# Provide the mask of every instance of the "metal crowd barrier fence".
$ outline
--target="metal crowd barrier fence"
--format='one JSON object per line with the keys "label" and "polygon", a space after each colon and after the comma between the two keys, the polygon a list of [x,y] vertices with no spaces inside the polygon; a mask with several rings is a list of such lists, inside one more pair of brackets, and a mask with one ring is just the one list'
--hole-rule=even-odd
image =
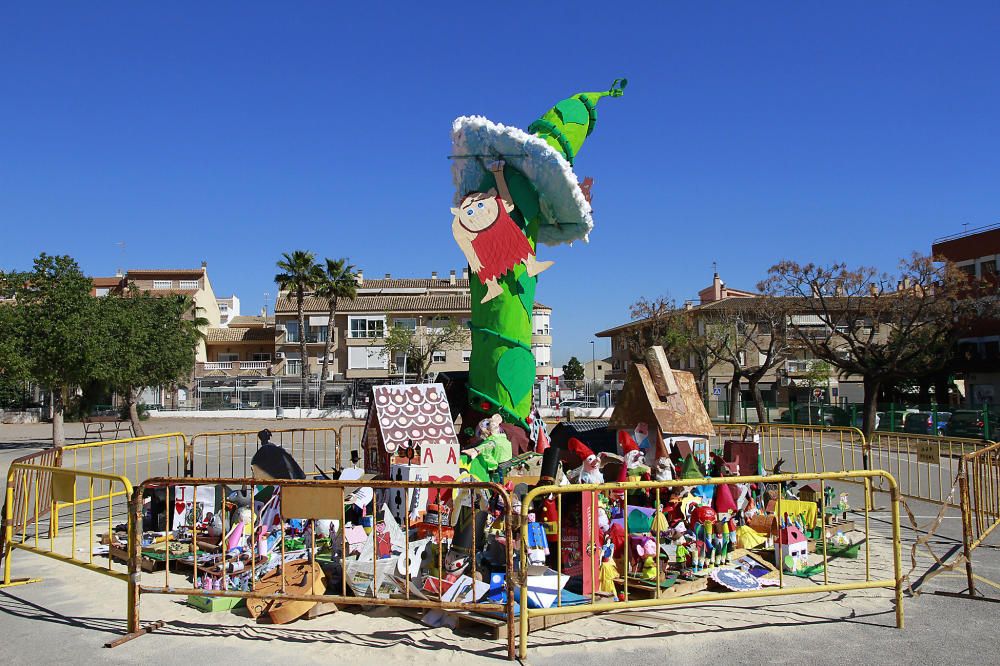
{"label": "metal crowd barrier fence", "polygon": [[714,424],[714,434],[710,439],[710,450],[719,450],[723,448],[725,441],[730,440],[748,441],[755,439],[757,435],[755,430],[752,426],[744,424]]}
{"label": "metal crowd barrier fence", "polygon": [[[17,531],[37,517],[34,512],[35,508],[29,490],[38,486],[42,496],[48,496],[51,473],[39,471],[37,467],[61,467],[61,449],[52,448],[23,456],[13,461],[10,467],[14,472],[8,472],[7,489],[13,492],[6,497],[5,504],[10,506],[13,517],[12,527]],[[44,516],[49,508],[46,504],[40,504],[38,508]],[[0,547],[0,560],[5,555],[4,547]],[[14,467],[20,464],[28,467]]]}
{"label": "metal crowd barrier fence", "polygon": [[187,440],[182,432],[160,434],[63,446],[60,453],[62,467],[104,473],[127,478],[134,485],[154,475],[183,475]]}
{"label": "metal crowd barrier fence", "polygon": [[338,429],[338,439],[342,449],[342,453],[348,461],[354,462],[356,457],[357,463],[363,467],[364,463],[364,447],[362,439],[364,433],[365,423],[349,423],[341,425]]}
{"label": "metal crowd barrier fence", "polygon": [[[131,535],[133,526],[129,520],[127,500],[132,491],[132,485],[125,476],[100,472],[14,462],[8,472],[3,538],[6,554],[3,564],[2,587],[36,582],[41,579],[11,579],[12,556],[15,550],[28,551],[125,581],[129,576],[121,565],[114,564],[110,551],[116,525],[123,521],[128,524]],[[105,527],[107,536],[105,545],[95,546],[96,538]],[[19,507],[14,501],[16,486],[20,486],[20,494],[26,499]],[[85,546],[86,556],[80,556],[78,545]],[[107,556],[107,564],[94,559]]]}
{"label": "metal crowd barrier fence", "polygon": [[[171,557],[170,547],[165,550],[162,585],[148,585],[144,582],[157,574],[143,573],[140,566],[141,534],[136,534],[129,540],[129,593],[128,634],[108,644],[112,647],[155,629],[160,623],[141,628],[139,611],[141,596],[145,594],[189,595],[283,602],[326,602],[426,609],[472,611],[503,614],[507,622],[508,658],[514,660],[514,617],[511,572],[513,568],[513,517],[510,496],[503,487],[495,483],[419,482],[385,481],[268,480],[219,478],[156,478],[147,480],[133,490],[130,503],[130,525],[141,525],[143,518],[143,496],[150,491],[185,486],[202,487],[274,488],[278,494],[280,525],[280,557],[263,557],[258,554],[257,539],[267,526],[255,525],[254,512],[250,512],[250,539],[249,556],[231,556],[222,547],[221,559],[214,557],[211,565],[222,572],[222,588],[207,590],[186,583],[187,575],[196,582],[208,563],[196,551],[189,557]],[[500,497],[505,541],[505,593],[503,602],[478,603],[474,594],[471,602],[435,599],[418,591],[411,584],[419,555],[411,551],[409,510],[403,512],[404,520],[400,524],[405,542],[401,553],[404,575],[393,570],[387,579],[384,561],[372,553],[372,562],[348,559],[346,533],[343,527],[344,494],[360,485],[373,490],[370,515],[374,516],[385,493],[396,491],[411,499],[413,493],[446,490],[471,492],[487,490]],[[316,529],[310,529],[300,552],[286,548],[286,521],[292,518],[316,519],[331,518],[340,520],[341,529],[331,538],[329,558],[319,558],[316,546]],[[287,581],[286,568],[294,565],[311,572],[313,583],[319,570],[340,570],[341,583],[333,593],[320,593],[304,579],[300,584]],[[242,570],[251,572],[246,590],[230,587],[228,573]],[[449,579],[441,577],[444,571],[443,548],[436,548],[437,589],[442,590]],[[261,586],[257,574],[277,570],[279,585]],[[349,579],[366,584],[366,594],[359,596],[357,586],[349,585],[356,595],[348,596]],[[431,538],[442,543],[445,526],[438,524],[436,532],[431,531]],[[190,538],[195,550],[200,548],[196,522]],[[477,577],[477,561],[474,556],[470,559],[472,580]],[[476,530],[472,530],[471,553],[477,553]],[[222,525],[227,524],[223,502]]]}
{"label": "metal crowd barrier fence", "polygon": [[[549,608],[529,608],[528,587],[523,580],[520,587],[519,608],[520,658],[526,660],[530,619],[539,617],[710,602],[731,599],[755,598],[877,588],[892,588],[895,593],[895,611],[897,628],[903,629],[902,578],[899,494],[895,481],[889,473],[880,470],[854,471],[699,479],[699,485],[714,485],[748,483],[778,483],[792,481],[818,481],[821,486],[819,497],[823,499],[826,483],[850,481],[869,485],[873,479],[883,479],[891,494],[892,549],[894,574],[892,578],[873,579],[870,552],[871,537],[868,507],[864,510],[865,532],[865,579],[835,583],[829,582],[827,539],[823,539],[823,583],[798,587],[786,587],[783,567],[778,563],[778,586],[749,591],[696,594],[663,598],[660,594],[662,570],[658,563],[652,598],[632,598],[629,588],[629,547],[624,548],[624,571],[622,577],[623,601],[591,591],[589,600],[579,604],[562,604],[562,579],[570,577],[563,570],[562,548],[560,542],[557,561],[556,603]],[[521,562],[528,561],[524,546],[529,543],[528,515],[535,500],[555,495],[557,519],[561,525],[563,496],[570,494],[580,494],[580,504],[589,503],[595,514],[600,493],[617,493],[625,496],[625,536],[628,545],[628,491],[642,490],[655,493],[655,506],[659,505],[661,493],[690,484],[692,480],[674,480],[665,482],[632,482],[538,487],[529,491],[522,501],[521,516]],[[826,535],[826,518],[825,503],[821,503],[818,515],[821,519],[822,534]],[[655,532],[657,554],[661,552],[660,546],[663,536],[658,528]],[[593,543],[593,550],[600,551],[600,547]]]}
{"label": "metal crowd barrier fence", "polygon": [[[185,448],[185,461],[184,475],[200,477],[210,476],[239,478],[252,476],[250,462],[260,446],[257,430],[205,432],[193,435]],[[270,429],[272,443],[283,447],[299,464],[307,474],[314,474],[317,468],[326,471],[342,469],[348,462],[342,458],[341,441],[338,428],[302,428]]]}
{"label": "metal crowd barrier fence", "polygon": [[963,532],[963,548],[970,597],[975,595],[975,577],[973,572],[972,551],[980,545],[994,530],[1000,523],[1000,444],[989,442],[987,446],[962,456],[962,472],[959,480],[960,486]]}
{"label": "metal crowd barrier fence", "polygon": [[[876,431],[870,440],[870,466],[888,470],[896,478],[903,496],[937,504],[958,505],[953,491],[961,473],[963,456],[986,447],[989,443],[981,440],[903,433]],[[876,490],[885,490],[876,484]]]}
{"label": "metal crowd barrier fence", "polygon": [[865,437],[861,430],[851,427],[831,427],[815,425],[801,425],[769,423],[757,426],[761,441],[761,454],[764,467],[769,470],[773,470],[779,459],[785,461],[781,471],[801,473],[815,473],[827,471],[846,471],[872,468],[866,457],[867,449]]}

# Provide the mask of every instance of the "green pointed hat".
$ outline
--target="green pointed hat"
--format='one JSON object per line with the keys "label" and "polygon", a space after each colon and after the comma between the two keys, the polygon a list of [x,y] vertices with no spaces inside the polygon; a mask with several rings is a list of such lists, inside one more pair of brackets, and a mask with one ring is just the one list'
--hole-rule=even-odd
{"label": "green pointed hat", "polygon": [[481,191],[485,179],[492,180],[485,167],[486,162],[492,159],[501,159],[524,176],[538,194],[537,219],[538,224],[537,241],[547,246],[587,239],[593,227],[592,209],[573,171],[572,162],[596,124],[596,104],[600,98],[621,96],[626,85],[626,79],[616,79],[608,91],[595,93],[580,93],[560,102],[526,130],[493,122],[482,116],[461,116],[454,121],[452,129],[452,175],[456,190],[455,202],[459,203],[470,192]]}
{"label": "green pointed hat", "polygon": [[560,153],[572,165],[576,156],[586,139],[593,131],[597,118],[596,105],[601,98],[622,96],[628,79],[616,79],[608,91],[592,93],[580,93],[561,101],[528,127],[528,132],[539,136]]}
{"label": "green pointed hat", "polygon": [[681,478],[686,480],[693,479],[702,479],[703,475],[697,463],[692,454],[688,454],[684,459],[682,463]]}

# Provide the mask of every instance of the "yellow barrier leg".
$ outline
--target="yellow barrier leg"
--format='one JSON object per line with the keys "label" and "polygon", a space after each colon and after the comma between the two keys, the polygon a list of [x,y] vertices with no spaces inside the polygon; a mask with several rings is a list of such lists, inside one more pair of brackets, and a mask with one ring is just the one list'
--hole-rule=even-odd
{"label": "yellow barrier leg", "polygon": [[3,519],[4,531],[3,552],[0,553],[3,557],[3,580],[0,584],[0,589],[33,583],[42,581],[40,578],[19,579],[11,580],[11,560],[13,549],[13,487],[9,485],[6,490],[4,520]]}
{"label": "yellow barrier leg", "polygon": [[903,585],[900,525],[899,488],[893,482],[891,493],[891,503],[893,538],[895,585],[896,620],[898,629],[904,629],[903,604]]}

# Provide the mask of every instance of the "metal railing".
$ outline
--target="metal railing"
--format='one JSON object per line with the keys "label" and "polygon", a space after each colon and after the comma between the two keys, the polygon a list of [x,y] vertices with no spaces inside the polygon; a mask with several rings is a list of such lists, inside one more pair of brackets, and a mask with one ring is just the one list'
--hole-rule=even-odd
{"label": "metal railing", "polygon": [[960,486],[963,533],[963,551],[965,559],[969,595],[975,596],[975,576],[973,572],[972,552],[1000,525],[1000,443],[989,443],[989,445],[962,456],[962,472],[959,480]]}
{"label": "metal railing", "polygon": [[[899,495],[894,479],[882,470],[821,473],[717,478],[707,478],[700,482],[709,485],[752,483],[770,484],[794,481],[818,481],[821,487],[819,497],[823,497],[826,483],[838,481],[851,481],[868,485],[872,479],[882,479],[891,492],[891,505],[893,572],[892,578],[874,578],[870,566],[870,546],[871,538],[868,509],[864,510],[865,532],[865,579],[834,583],[829,582],[826,515],[825,504],[819,506],[822,546],[817,543],[817,550],[823,554],[823,583],[799,587],[786,587],[782,563],[778,562],[778,585],[751,591],[698,593],[668,597],[660,594],[664,573],[657,557],[655,578],[647,581],[652,590],[650,598],[633,598],[630,594],[630,578],[629,547],[624,548],[624,568],[620,584],[616,583],[616,591],[621,588],[620,601],[611,596],[600,597],[593,589],[580,603],[562,604],[562,580],[569,577],[563,571],[561,542],[557,561],[556,602],[549,607],[534,608],[529,605],[529,586],[522,580],[520,588],[519,655],[522,660],[526,658],[530,620],[537,617],[709,602],[713,603],[730,599],[754,598],[876,588],[894,589],[896,623],[898,628],[903,629],[902,580]],[[624,515],[624,533],[628,539],[628,491],[645,491],[656,495],[654,506],[659,506],[661,493],[690,484],[690,480],[675,480],[666,482],[633,482],[606,484],[580,484],[538,487],[529,491],[523,500],[521,511],[521,562],[527,562],[526,546],[529,542],[528,514],[535,500],[555,495],[558,524],[562,524],[562,502],[565,495],[580,495],[580,505],[589,504],[596,515],[599,494],[623,494],[625,498]],[[663,534],[655,529],[656,553],[660,553]],[[595,582],[598,577],[596,570],[592,575]]]}
{"label": "metal railing", "polygon": [[165,475],[183,475],[185,467],[187,439],[182,432],[169,433],[86,443],[65,446],[60,449],[61,467],[110,474],[127,478],[134,485],[152,476]]}
{"label": "metal railing", "polygon": [[898,482],[901,493],[905,496],[937,504],[959,505],[959,500],[954,493],[962,467],[963,456],[986,447],[988,442],[981,440],[951,437],[939,437],[927,435],[876,431],[871,438],[869,448],[870,466],[885,469],[891,473]]}
{"label": "metal railing", "polygon": [[757,426],[756,430],[760,436],[762,461],[765,469],[773,470],[780,459],[783,463],[781,471],[799,473],[813,473],[831,471],[845,471],[871,468],[866,459],[866,440],[861,430],[851,427],[832,427],[813,425],[795,425],[779,423],[768,423]]}
{"label": "metal railing", "polygon": [[[183,474],[187,476],[240,478],[252,476],[250,464],[260,445],[257,430],[201,432],[191,437],[185,449]],[[299,428],[271,429],[271,443],[281,446],[291,455],[307,474],[314,474],[318,468],[324,472],[341,469],[351,461],[342,457],[339,433],[340,428],[328,427],[324,428]]]}
{"label": "metal railing", "polygon": [[[132,485],[124,476],[93,471],[14,462],[9,469],[4,516],[4,551],[2,587],[26,584],[40,579],[11,579],[13,551],[21,549],[125,581],[129,578],[122,565],[115,565],[112,550],[115,545],[115,528],[122,520],[128,524],[128,541],[135,538],[135,526],[129,519],[127,499],[132,494]],[[19,486],[20,495],[27,500],[20,505],[20,516],[14,500],[15,490]],[[95,547],[95,537],[104,529],[101,545]],[[86,555],[80,557],[78,544],[84,544]],[[106,564],[99,561],[106,556]]]}
{"label": "metal railing", "polygon": [[[403,510],[400,523],[402,544],[392,543],[392,549],[402,551],[387,558],[378,557],[375,530],[368,536],[371,561],[349,558],[345,529],[332,533],[321,557],[314,524],[296,550],[286,545],[286,523],[291,519],[337,519],[343,526],[345,493],[358,487],[359,481],[267,480],[277,502],[274,521],[266,525],[255,523],[255,511],[249,512],[248,545],[240,555],[229,551],[220,538],[199,534],[196,522],[192,523],[191,543],[196,544],[216,538],[221,548],[218,555],[203,556],[199,551],[183,557],[171,557],[170,548],[166,549],[161,585],[144,584],[154,574],[144,573],[140,569],[141,546],[137,537],[129,541],[129,592],[128,635],[113,641],[116,645],[147,632],[140,625],[139,599],[146,594],[188,595],[245,599],[259,608],[274,603],[303,602],[326,602],[424,609],[473,611],[501,614],[507,622],[508,659],[515,659],[513,591],[513,523],[510,497],[503,487],[494,483],[363,481],[365,487],[373,489],[369,515],[375,516],[379,505],[386,504],[385,493],[399,492],[412,499],[413,493],[447,490],[475,492],[486,491],[500,499],[505,551],[505,593],[500,601],[481,603],[474,584],[468,598],[460,593],[445,601],[445,594],[417,593],[411,583],[423,564],[415,542],[411,542],[411,510]],[[130,504],[131,524],[142,524],[144,494],[180,486],[197,488],[211,486],[259,488],[259,478],[159,478],[146,480],[132,492]],[[444,576],[443,547],[436,551],[436,590],[443,590],[455,580]],[[338,569],[342,573],[340,585],[332,591],[322,580],[324,568]],[[208,588],[194,584],[210,570],[218,573],[220,586]],[[449,538],[440,522],[425,540],[441,544]],[[262,538],[277,528],[280,533],[269,554],[263,552]],[[466,568],[474,582],[482,571],[474,554]],[[296,567],[305,573],[299,585],[289,581],[286,569]],[[472,530],[471,554],[477,553],[476,530]],[[264,584],[264,575],[277,579],[277,584]],[[245,582],[237,582],[236,572],[246,572]],[[225,503],[222,504],[222,525],[227,525]]]}

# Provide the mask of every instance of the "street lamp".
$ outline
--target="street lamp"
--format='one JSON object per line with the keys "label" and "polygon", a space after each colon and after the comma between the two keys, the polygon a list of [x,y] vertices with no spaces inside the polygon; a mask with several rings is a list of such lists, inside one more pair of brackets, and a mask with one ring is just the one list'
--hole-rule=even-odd
{"label": "street lamp", "polygon": [[592,397],[596,400],[596,348],[595,341],[591,339],[590,343],[592,346],[592,384],[591,386],[593,393]]}

